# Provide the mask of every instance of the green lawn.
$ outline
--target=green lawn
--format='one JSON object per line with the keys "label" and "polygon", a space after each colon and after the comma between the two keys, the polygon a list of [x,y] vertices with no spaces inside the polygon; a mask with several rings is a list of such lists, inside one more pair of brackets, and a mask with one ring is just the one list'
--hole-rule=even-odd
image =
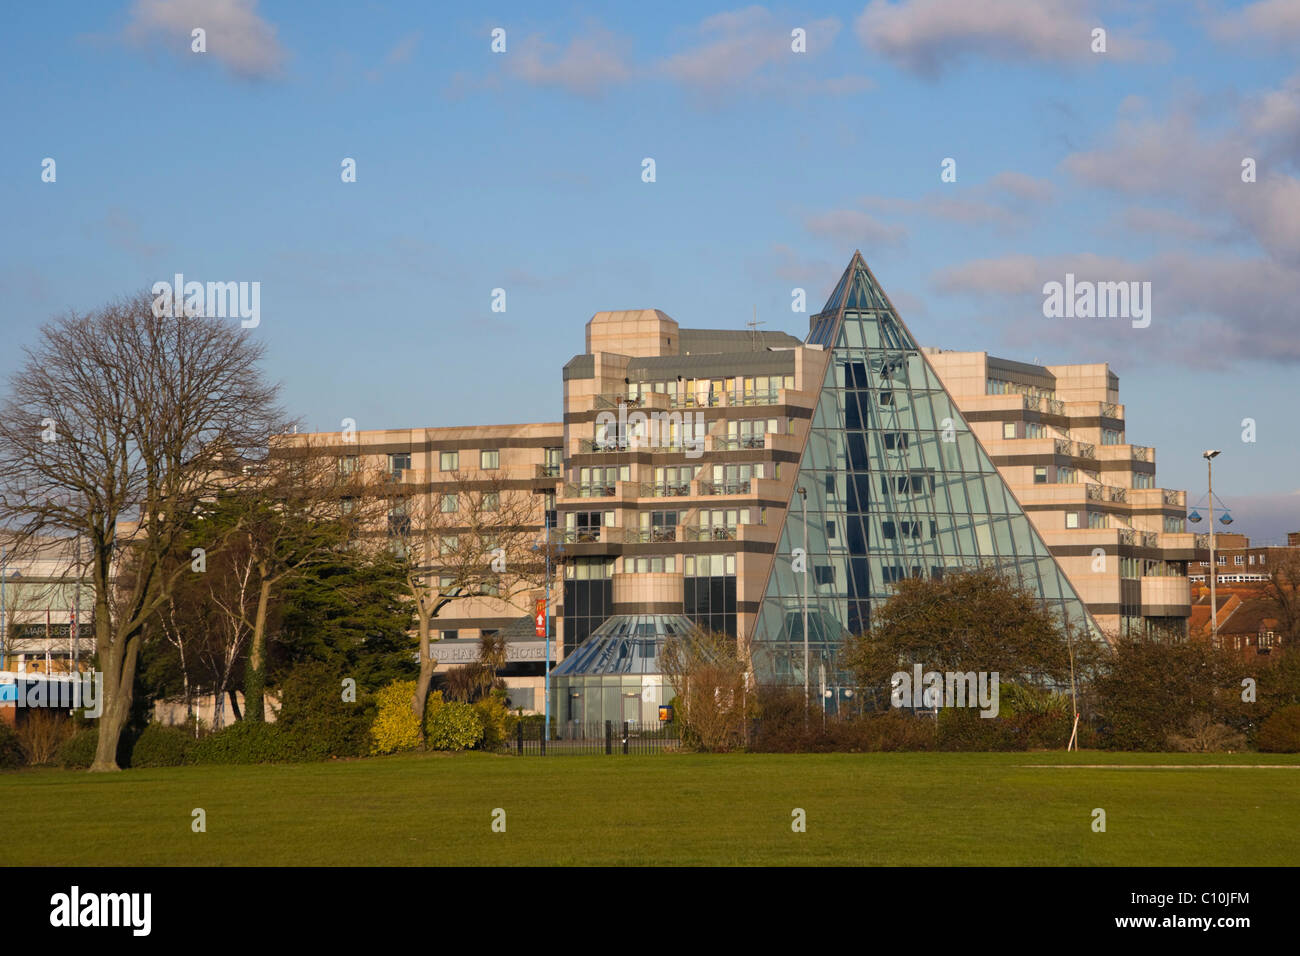
{"label": "green lawn", "polygon": [[[0,865],[395,865],[606,864],[1003,865],[1294,865],[1300,854],[1300,757],[1257,754],[1184,756],[1092,753],[1075,754],[688,755],[524,758],[483,755],[419,755],[307,765],[135,770],[109,775],[43,770],[0,774],[0,809],[11,835],[0,844]],[[191,833],[191,810],[206,810],[207,833]],[[791,810],[806,810],[807,833],[791,832]],[[491,831],[493,808],[506,810],[507,832]],[[1093,808],[1107,813],[1107,833],[1091,831]],[[1116,768],[1054,767],[1050,764],[1114,764]],[[1255,768],[1251,764],[1286,764],[1284,769]]]}

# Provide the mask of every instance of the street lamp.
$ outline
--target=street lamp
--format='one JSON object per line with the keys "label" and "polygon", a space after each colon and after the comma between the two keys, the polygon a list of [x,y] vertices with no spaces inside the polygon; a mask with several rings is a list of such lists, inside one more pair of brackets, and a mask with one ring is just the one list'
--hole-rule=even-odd
{"label": "street lamp", "polygon": [[1222,452],[1219,450],[1206,450],[1203,455],[1207,462],[1207,478],[1209,498],[1209,565],[1211,609],[1212,641],[1217,647],[1218,639],[1217,609],[1216,592],[1217,570],[1215,559],[1214,502],[1212,484],[1212,460]]}
{"label": "street lamp", "polygon": [[798,492],[801,497],[803,528],[803,555],[804,565],[803,572],[802,625],[804,652],[804,662],[803,666],[805,699],[805,720],[810,705],[809,690],[809,669],[810,665],[809,650],[808,617],[808,537],[807,510],[806,505],[807,495],[805,486],[798,486]]}
{"label": "street lamp", "polygon": [[[551,657],[550,618],[552,563],[551,540],[552,517],[543,509],[545,532],[545,543],[544,547],[545,567],[544,629],[545,645],[544,672],[544,736],[549,738],[550,728],[550,669]],[[557,549],[558,552],[564,552],[561,544]],[[533,551],[538,550],[538,545],[533,545]]]}

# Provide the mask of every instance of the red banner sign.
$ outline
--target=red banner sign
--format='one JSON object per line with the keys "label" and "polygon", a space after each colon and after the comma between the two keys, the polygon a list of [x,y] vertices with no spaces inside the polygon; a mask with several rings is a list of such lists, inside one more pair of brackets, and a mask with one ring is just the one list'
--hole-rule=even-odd
{"label": "red banner sign", "polygon": [[546,637],[547,610],[545,597],[536,599],[535,614],[535,632],[537,637]]}

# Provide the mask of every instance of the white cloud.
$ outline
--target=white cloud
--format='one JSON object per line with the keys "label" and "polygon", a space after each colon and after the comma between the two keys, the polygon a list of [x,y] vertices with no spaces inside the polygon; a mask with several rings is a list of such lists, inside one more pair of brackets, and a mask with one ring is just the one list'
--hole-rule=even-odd
{"label": "white cloud", "polygon": [[833,240],[840,243],[866,247],[899,245],[907,238],[907,232],[904,227],[884,223],[869,213],[857,210],[833,210],[828,212],[806,216],[805,223],[806,230],[816,236]]}
{"label": "white cloud", "polygon": [[[962,0],[871,0],[856,21],[855,29],[863,45],[909,71],[935,77],[949,65],[967,56],[983,56],[1008,62],[1079,63],[1101,59],[1091,49],[1093,29],[1104,25],[1089,0]],[[1106,56],[1129,60],[1152,52],[1137,36],[1108,29]]]}
{"label": "white cloud", "polygon": [[[661,71],[687,87],[709,92],[753,86],[756,78],[765,77],[770,81],[777,71],[783,76],[829,49],[841,28],[840,22],[832,17],[813,21],[780,20],[764,7],[752,6],[746,9],[718,14],[706,18],[692,32],[699,42],[692,49],[670,56],[659,65]],[[856,92],[871,82],[862,77],[845,77],[835,81],[826,81],[828,90],[843,88],[847,92]],[[792,32],[797,27],[806,32],[806,53],[794,53]]]}
{"label": "white cloud", "polygon": [[596,26],[590,26],[582,33],[573,37],[563,50],[538,35],[532,35],[521,42],[517,48],[511,47],[505,56],[507,70],[518,79],[536,87],[557,87],[582,96],[598,98],[608,87],[629,81],[633,73],[625,52],[625,44],[616,34]]}
{"label": "white cloud", "polygon": [[[170,49],[188,55],[212,57],[234,74],[247,79],[271,79],[280,75],[289,56],[276,37],[276,28],[258,14],[256,0],[135,0],[129,12],[130,18],[124,34],[134,42],[144,43],[160,37],[165,38]],[[202,28],[206,33],[206,54],[191,54],[192,30]]]}

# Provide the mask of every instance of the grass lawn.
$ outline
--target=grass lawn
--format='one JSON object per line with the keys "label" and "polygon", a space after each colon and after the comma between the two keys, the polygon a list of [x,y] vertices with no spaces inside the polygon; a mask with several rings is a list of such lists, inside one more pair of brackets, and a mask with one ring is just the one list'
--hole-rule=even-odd
{"label": "grass lawn", "polygon": [[[1294,865],[1300,854],[1300,755],[1165,755],[1088,753],[1074,754],[685,755],[522,758],[487,755],[414,755],[310,765],[172,768],[97,775],[48,769],[0,774],[0,807],[12,836],[0,843],[0,865],[370,865],[635,864],[782,865]],[[192,809],[206,810],[207,832],[191,833]],[[807,833],[792,833],[791,811],[806,810]],[[490,829],[494,807],[506,809],[506,833]],[[1106,810],[1106,833],[1091,830],[1093,808]]]}

